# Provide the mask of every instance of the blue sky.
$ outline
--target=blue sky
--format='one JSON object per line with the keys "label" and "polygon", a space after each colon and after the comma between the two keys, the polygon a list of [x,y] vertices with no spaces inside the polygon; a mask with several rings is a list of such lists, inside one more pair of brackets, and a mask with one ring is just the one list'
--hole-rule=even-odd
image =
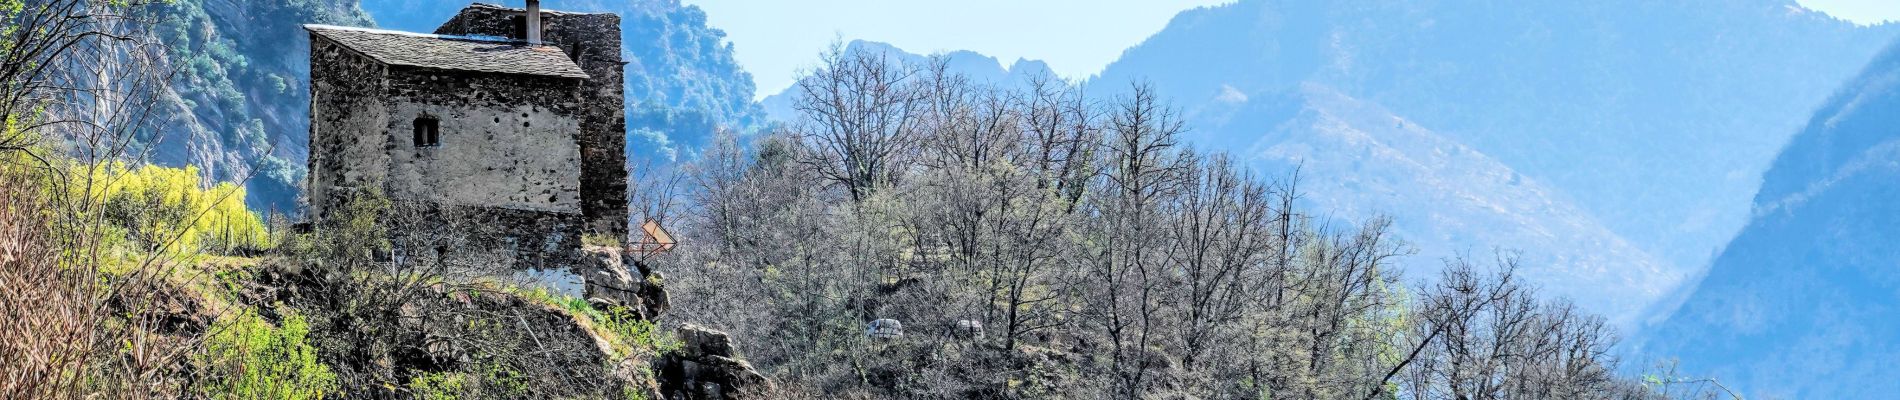
{"label": "blue sky", "polygon": [[1826,12],[1834,16],[1864,24],[1878,23],[1884,21],[1900,21],[1900,0],[1798,0],[1806,7]]}
{"label": "blue sky", "polygon": [[[961,1],[855,0],[764,1],[754,0],[683,0],[708,10],[710,24],[727,32],[736,49],[738,59],[755,77],[760,97],[776,93],[789,86],[799,70],[809,68],[819,52],[835,40],[866,39],[890,43],[911,52],[925,53],[968,49],[1000,59],[1006,65],[1019,58],[1046,60],[1058,74],[1080,79],[1098,72],[1126,49],[1163,28],[1171,17],[1182,10],[1232,2],[1228,0],[1150,0],[1128,1],[1082,0],[967,0]],[[1863,24],[1900,19],[1900,0],[1798,0],[1808,7]]]}
{"label": "blue sky", "polygon": [[1046,60],[1060,74],[1079,78],[1095,73],[1130,47],[1163,28],[1171,17],[1184,9],[1232,2],[1227,0],[1152,0],[1130,1],[1079,0],[965,0],[959,1],[847,0],[774,1],[746,0],[684,0],[707,10],[711,26],[727,31],[742,65],[754,75],[760,96],[774,94],[791,85],[798,70],[809,67],[833,40],[865,39],[890,43],[906,50],[919,53],[960,50],[971,50],[1000,59],[1005,65],[1019,58]]}

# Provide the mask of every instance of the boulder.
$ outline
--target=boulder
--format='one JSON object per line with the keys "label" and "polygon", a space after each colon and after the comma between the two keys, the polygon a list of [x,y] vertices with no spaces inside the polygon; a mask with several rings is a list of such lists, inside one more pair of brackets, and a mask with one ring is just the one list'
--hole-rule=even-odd
{"label": "boulder", "polygon": [[730,337],[727,333],[708,329],[696,325],[688,324],[679,330],[678,335],[682,343],[681,353],[690,354],[699,354],[723,357],[733,357],[733,350]]}
{"label": "boulder", "polygon": [[684,324],[677,333],[683,344],[679,350],[663,356],[655,365],[660,389],[669,400],[764,399],[768,397],[772,387],[769,381],[745,361],[735,358],[730,337],[726,333],[691,324]]}
{"label": "boulder", "polygon": [[635,262],[630,262],[621,250],[613,247],[589,246],[582,250],[581,262],[574,272],[583,282],[583,296],[596,307],[626,307],[644,320],[654,320],[669,307],[668,297],[661,283],[663,281],[658,273]]}

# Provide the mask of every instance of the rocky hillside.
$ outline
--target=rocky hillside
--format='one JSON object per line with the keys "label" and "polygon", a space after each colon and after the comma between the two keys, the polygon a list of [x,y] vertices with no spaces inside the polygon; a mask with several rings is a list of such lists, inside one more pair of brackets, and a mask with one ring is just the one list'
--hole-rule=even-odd
{"label": "rocky hillside", "polygon": [[1900,206],[1892,201],[1900,195],[1900,113],[1900,44],[1890,48],[1816,112],[1763,176],[1750,224],[1730,242],[1701,281],[1659,327],[1648,333],[1644,346],[1649,352],[1680,354],[1685,364],[1704,366],[1696,372],[1721,376],[1755,396],[1789,398],[1880,398],[1900,391],[1900,373],[1890,367],[1900,354],[1900,307],[1900,229]]}

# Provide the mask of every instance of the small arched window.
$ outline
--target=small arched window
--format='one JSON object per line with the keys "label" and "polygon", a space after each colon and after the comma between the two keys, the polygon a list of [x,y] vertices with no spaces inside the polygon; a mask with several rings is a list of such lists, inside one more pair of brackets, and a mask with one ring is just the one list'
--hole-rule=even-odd
{"label": "small arched window", "polygon": [[440,145],[439,124],[438,119],[428,116],[423,116],[415,119],[414,124],[413,137],[414,145],[418,147],[435,147]]}

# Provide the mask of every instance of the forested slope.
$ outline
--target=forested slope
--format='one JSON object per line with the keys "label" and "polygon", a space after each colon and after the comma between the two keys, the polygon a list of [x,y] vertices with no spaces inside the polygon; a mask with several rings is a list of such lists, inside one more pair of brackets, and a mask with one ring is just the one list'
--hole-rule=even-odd
{"label": "forested slope", "polygon": [[[1782,0],[1741,0],[1698,5],[1632,1],[1523,5],[1374,1],[1318,2],[1251,0],[1182,12],[1165,29],[1130,49],[1085,85],[1100,98],[1123,92],[1130,82],[1153,82],[1158,95],[1181,108],[1184,144],[1235,151],[1241,166],[1270,174],[1300,168],[1309,188],[1308,204],[1347,221],[1387,214],[1402,223],[1397,233],[1419,251],[1404,267],[1430,272],[1440,258],[1502,249],[1522,251],[1532,261],[1526,278],[1632,328],[1685,276],[1695,274],[1746,217],[1746,199],[1756,176],[1807,110],[1897,31],[1894,26],[1858,27]],[[942,53],[946,66],[976,82],[1020,90],[1026,76],[972,52]],[[1321,106],[1308,98],[1313,86],[1391,117]],[[869,41],[847,44],[916,63],[926,58]],[[796,87],[764,100],[775,117],[786,119]]]}
{"label": "forested slope", "polygon": [[[1186,141],[1183,120],[1152,86],[1135,85],[1122,97],[1094,97],[1069,82],[1048,79],[999,84],[915,57],[897,57],[873,45],[827,51],[790,97],[788,128],[764,138],[726,137],[686,170],[681,207],[649,216],[666,221],[681,241],[698,244],[658,258],[681,317],[750,338],[740,349],[792,394],[870,398],[1552,398],[1647,399],[1699,394],[1629,379],[1615,356],[1617,328],[1600,315],[1539,291],[1527,278],[1538,262],[1489,252],[1437,261],[1441,269],[1404,270],[1409,253],[1396,232],[1407,228],[1379,215],[1350,220],[1300,201],[1309,185],[1339,185],[1292,179],[1291,169],[1260,175],[1223,150],[1202,150]],[[1435,151],[1457,151],[1421,130],[1388,131],[1393,116],[1317,88],[1289,106],[1301,112],[1283,133],[1325,151],[1398,153],[1418,162],[1431,162]],[[1471,187],[1507,184],[1494,169],[1437,171],[1431,177],[1488,179]],[[1535,198],[1534,187],[1508,193]],[[1428,207],[1468,206],[1455,200]]]}

